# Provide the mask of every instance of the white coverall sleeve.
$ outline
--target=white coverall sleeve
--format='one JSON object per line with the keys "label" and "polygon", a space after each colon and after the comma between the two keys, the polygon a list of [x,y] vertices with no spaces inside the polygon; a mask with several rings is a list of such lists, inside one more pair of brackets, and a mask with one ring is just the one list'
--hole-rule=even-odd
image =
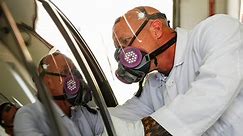
{"label": "white coverall sleeve", "polygon": [[38,128],[36,126],[35,128],[36,124],[37,123],[35,123],[32,115],[28,113],[30,113],[31,112],[22,111],[21,107],[17,112],[15,116],[14,123],[14,135],[17,136],[44,136],[44,134],[40,132]]}
{"label": "white coverall sleeve", "polygon": [[[111,115],[111,117],[116,133],[117,136],[144,136],[144,128],[142,122],[140,120],[136,121],[131,121],[119,118]],[[108,136],[107,131],[106,133],[106,129],[101,136]]]}
{"label": "white coverall sleeve", "polygon": [[180,94],[169,104],[161,108],[151,115],[158,123],[174,136],[197,136],[201,135],[218,120],[218,119],[227,109],[232,103],[239,93],[242,88],[243,53],[242,35],[242,25],[238,22],[230,18],[226,18],[221,15],[212,18],[201,23],[200,30],[193,34],[197,37],[195,41],[188,41],[194,44],[198,44],[195,51],[199,51],[202,58],[202,63],[199,69],[199,74],[193,82],[191,82],[189,89],[185,94]]}
{"label": "white coverall sleeve", "polygon": [[[134,97],[126,101],[123,105],[119,105],[113,108],[109,108],[109,111],[111,115],[124,119],[135,121],[142,119],[144,117],[148,116],[154,112],[155,111],[153,105],[151,94],[151,90],[156,90],[154,89],[158,88],[159,84],[153,85],[155,84],[151,84],[150,80],[146,80],[145,85],[144,85],[142,94],[140,97],[132,96]],[[151,74],[147,77],[147,79],[154,78],[155,75]],[[163,104],[163,102],[159,102],[157,103],[161,103],[162,106]],[[158,97],[162,97],[161,95],[157,95]]]}

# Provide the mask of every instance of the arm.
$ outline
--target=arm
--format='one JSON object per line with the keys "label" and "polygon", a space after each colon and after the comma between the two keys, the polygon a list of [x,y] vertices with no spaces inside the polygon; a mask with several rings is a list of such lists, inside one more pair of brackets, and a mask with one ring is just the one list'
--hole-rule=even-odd
{"label": "arm", "polygon": [[36,127],[36,123],[33,118],[34,118],[26,108],[27,107],[21,107],[23,108],[19,109],[15,116],[14,123],[14,134],[17,136],[44,136],[44,134],[40,132],[40,130]]}
{"label": "arm", "polygon": [[138,121],[132,122],[112,117],[113,123],[118,135],[139,135],[150,134],[150,132],[158,128],[158,132],[164,133],[159,135],[165,136],[170,135],[169,133],[174,136],[192,136],[201,135],[218,120],[223,113],[227,110],[239,93],[242,88],[242,81],[243,59],[242,34],[239,29],[243,30],[240,24],[228,18],[212,18],[211,23],[208,28],[204,28],[197,34],[199,40],[198,44],[205,44],[205,46],[198,47],[202,51],[200,55],[203,56],[202,60],[202,64],[199,70],[199,74],[190,85],[191,85],[185,94],[180,94],[169,104],[164,106],[152,114],[148,117],[143,118],[142,121]]}
{"label": "arm", "polygon": [[[121,136],[145,136],[172,136],[162,127],[153,119],[150,117],[146,117],[141,120],[135,121],[131,121],[122,119],[111,115],[111,120],[112,118],[113,123],[116,133],[116,135]],[[106,131],[106,129],[102,135],[102,136],[106,136],[108,135]]]}
{"label": "arm", "polygon": [[163,107],[151,115],[156,121],[173,135],[176,136],[190,136],[201,135],[218,120],[221,116],[229,107],[237,96],[242,88],[242,72],[243,64],[242,60],[243,56],[242,37],[242,32],[240,32],[241,25],[235,20],[228,18],[222,18],[218,16],[208,20],[209,25],[205,25],[205,22],[201,23],[204,27],[198,33],[194,33],[199,41],[193,44],[203,45],[199,47],[202,58],[202,64],[199,70],[199,74],[191,84],[186,93],[178,95],[170,104]]}
{"label": "arm", "polygon": [[163,92],[161,86],[164,82],[162,84],[161,78],[160,80],[161,74],[159,73],[150,73],[146,78],[142,93],[140,97],[133,96],[132,98],[128,100],[122,105],[118,105],[117,107],[108,109],[111,115],[124,119],[135,121],[139,120],[153,113],[157,108],[162,106],[164,105],[163,96]]}

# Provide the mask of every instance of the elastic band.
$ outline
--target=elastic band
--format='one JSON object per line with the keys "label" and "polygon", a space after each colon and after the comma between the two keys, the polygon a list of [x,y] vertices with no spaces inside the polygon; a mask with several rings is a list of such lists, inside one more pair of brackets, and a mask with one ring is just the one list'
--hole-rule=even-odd
{"label": "elastic band", "polygon": [[65,96],[63,95],[60,95],[56,96],[52,96],[54,100],[66,100]]}
{"label": "elastic band", "polygon": [[161,53],[165,51],[166,50],[175,43],[176,43],[177,37],[176,35],[175,37],[174,37],[165,44],[157,49],[151,53],[149,54],[151,61],[153,59]]}

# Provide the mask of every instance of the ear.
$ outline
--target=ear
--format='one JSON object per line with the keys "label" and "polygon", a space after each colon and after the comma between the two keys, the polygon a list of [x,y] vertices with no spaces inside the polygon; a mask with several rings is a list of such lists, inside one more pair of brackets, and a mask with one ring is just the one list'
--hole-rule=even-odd
{"label": "ear", "polygon": [[155,21],[154,19],[150,25],[150,29],[152,36],[156,39],[160,39],[158,38],[162,37],[163,31],[162,32],[163,28],[163,25],[161,21],[157,19]]}

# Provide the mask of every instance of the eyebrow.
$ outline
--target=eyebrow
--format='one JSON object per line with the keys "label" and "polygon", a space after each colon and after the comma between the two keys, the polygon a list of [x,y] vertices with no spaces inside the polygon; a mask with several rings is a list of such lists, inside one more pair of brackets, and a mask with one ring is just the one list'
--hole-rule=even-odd
{"label": "eyebrow", "polygon": [[116,39],[115,44],[117,47],[123,47],[125,44],[125,46],[128,45],[128,44],[132,38],[132,36],[128,37],[121,37],[118,39]]}

